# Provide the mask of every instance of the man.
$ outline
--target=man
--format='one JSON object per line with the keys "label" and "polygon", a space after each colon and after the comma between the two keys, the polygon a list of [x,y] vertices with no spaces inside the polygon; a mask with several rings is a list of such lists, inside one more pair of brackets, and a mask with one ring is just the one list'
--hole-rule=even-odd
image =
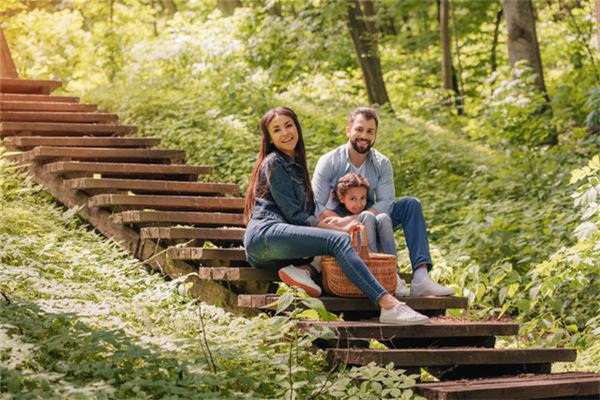
{"label": "man", "polygon": [[341,218],[334,210],[337,204],[332,195],[339,179],[350,171],[363,176],[369,181],[368,203],[374,205],[368,210],[374,214],[386,213],[390,215],[394,229],[403,228],[413,271],[413,278],[410,290],[406,287],[405,282],[398,277],[398,284],[395,293],[395,297],[414,296],[448,296],[454,294],[454,290],[438,284],[432,280],[428,273],[432,264],[426,227],[420,202],[417,198],[405,197],[396,201],[392,167],[388,158],[373,148],[377,137],[378,117],[375,111],[369,108],[361,107],[350,112],[346,133],[348,142],[322,156],[319,160],[313,175],[312,184],[317,209],[315,214],[322,220],[329,218],[332,222]]}

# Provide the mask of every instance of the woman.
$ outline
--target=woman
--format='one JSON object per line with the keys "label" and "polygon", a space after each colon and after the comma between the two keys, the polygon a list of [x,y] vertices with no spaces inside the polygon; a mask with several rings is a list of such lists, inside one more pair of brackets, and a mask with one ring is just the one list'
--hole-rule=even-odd
{"label": "woman", "polygon": [[261,147],[247,192],[244,215],[247,227],[244,237],[244,244],[248,262],[255,267],[276,269],[281,280],[290,285],[304,289],[310,296],[320,296],[321,288],[313,282],[309,266],[296,267],[289,265],[321,254],[334,256],[345,274],[372,301],[381,307],[380,321],[384,323],[415,325],[428,323],[428,318],[414,311],[391,295],[379,284],[352,247],[349,232],[361,226],[354,220],[342,226],[325,220],[319,221],[313,214],[315,208],[307,166],[305,148],[300,124],[295,113],[287,107],[278,107],[267,112],[259,122],[262,135]]}

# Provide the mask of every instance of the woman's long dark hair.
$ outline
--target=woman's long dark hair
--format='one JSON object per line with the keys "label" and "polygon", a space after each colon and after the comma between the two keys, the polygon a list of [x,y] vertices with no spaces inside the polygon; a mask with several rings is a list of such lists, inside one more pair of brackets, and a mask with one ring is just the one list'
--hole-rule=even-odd
{"label": "woman's long dark hair", "polygon": [[295,149],[295,160],[303,169],[305,181],[305,187],[307,195],[307,210],[311,213],[314,209],[314,199],[307,166],[305,147],[301,127],[295,112],[289,108],[280,106],[270,110],[264,114],[260,121],[261,139],[261,148],[253,168],[252,176],[248,188],[246,195],[244,211],[244,222],[248,223],[252,211],[255,205],[257,196],[262,196],[268,189],[265,184],[259,187],[259,173],[263,162],[266,157],[276,149],[270,138],[268,127],[270,123],[276,116],[283,115],[291,118],[295,124],[298,134],[298,142]]}

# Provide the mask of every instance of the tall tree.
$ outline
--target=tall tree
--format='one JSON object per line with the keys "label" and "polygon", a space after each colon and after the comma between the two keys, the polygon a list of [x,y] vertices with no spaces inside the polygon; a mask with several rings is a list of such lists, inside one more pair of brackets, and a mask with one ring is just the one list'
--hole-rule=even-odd
{"label": "tall tree", "polygon": [[599,52],[600,50],[600,0],[596,0],[596,10],[597,30],[597,45]]}
{"label": "tall tree", "polygon": [[504,17],[507,25],[508,37],[507,41],[509,60],[513,66],[519,61],[526,60],[536,75],[536,86],[547,96],[539,48],[536,31],[536,24],[533,6],[530,0],[501,0]]}
{"label": "tall tree", "polygon": [[458,85],[456,71],[453,66],[451,46],[451,37],[449,29],[450,0],[438,0],[438,8],[440,28],[440,36],[442,53],[441,60],[441,71],[443,88],[454,93],[454,102],[456,106],[458,115],[462,115],[464,112],[464,107],[462,99],[462,95]]}
{"label": "tall tree", "polygon": [[370,104],[383,104],[390,103],[382,74],[381,66],[378,52],[375,22],[375,16],[374,7],[371,0],[352,0],[348,2],[348,16],[347,23],[354,49],[361,67],[363,77],[367,91],[368,99]]}
{"label": "tall tree", "polygon": [[441,69],[443,88],[447,90],[453,90],[452,73],[451,43],[449,30],[448,28],[449,0],[439,0],[439,6],[440,34],[442,54],[441,63]]}
{"label": "tall tree", "polygon": [[240,0],[215,0],[216,5],[221,11],[224,16],[230,16],[234,14],[235,8],[241,7],[242,5]]}

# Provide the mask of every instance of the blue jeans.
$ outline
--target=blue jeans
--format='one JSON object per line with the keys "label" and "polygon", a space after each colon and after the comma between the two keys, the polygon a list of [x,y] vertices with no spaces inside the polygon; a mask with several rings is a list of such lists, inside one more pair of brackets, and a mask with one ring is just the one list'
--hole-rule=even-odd
{"label": "blue jeans", "polygon": [[368,211],[364,211],[358,215],[358,221],[362,223],[365,227],[368,243],[369,251],[375,253],[382,253],[397,256],[396,246],[392,221],[389,215],[382,213],[375,215]]}
{"label": "blue jeans", "polygon": [[404,232],[406,242],[413,271],[421,264],[426,264],[430,269],[432,264],[429,247],[429,243],[421,204],[418,199],[410,197],[404,197],[392,203],[390,210],[390,215],[394,230],[396,230],[402,227]]}
{"label": "blue jeans", "polygon": [[248,261],[252,266],[260,268],[279,269],[290,264],[299,259],[324,255],[334,256],[340,265],[342,270],[353,284],[357,286],[375,305],[387,292],[374,277],[352,247],[350,235],[346,233],[327,229],[289,224],[271,220],[251,220],[248,225],[244,237],[244,244]]}

